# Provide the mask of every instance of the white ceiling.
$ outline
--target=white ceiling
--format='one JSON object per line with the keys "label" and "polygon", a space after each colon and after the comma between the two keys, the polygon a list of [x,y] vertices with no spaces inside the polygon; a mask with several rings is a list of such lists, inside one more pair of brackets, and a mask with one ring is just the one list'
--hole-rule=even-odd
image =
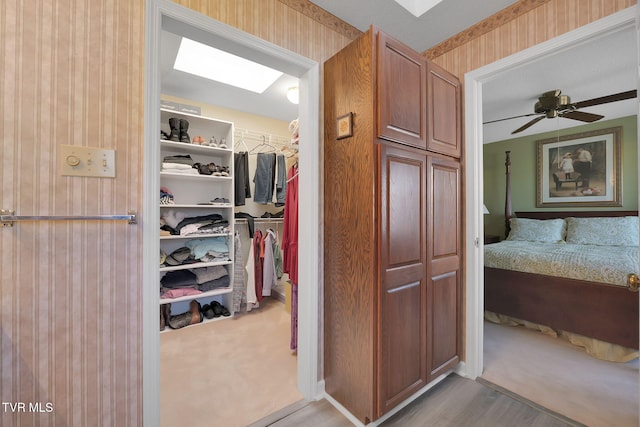
{"label": "white ceiling", "polygon": [[[634,31],[630,28],[570,49],[505,74],[483,86],[483,122],[523,114],[533,113],[533,106],[543,92],[559,89],[574,102],[636,89],[637,43]],[[481,2],[474,0],[444,0],[418,19],[396,2],[388,0],[311,0],[316,4],[364,32],[373,24],[421,53],[515,2],[517,0],[494,0],[490,2]],[[163,93],[286,121],[297,117],[298,107],[286,100],[286,89],[297,84],[297,78],[286,74],[262,95],[258,95],[173,70],[173,64],[182,32],[167,24],[161,43],[161,72]],[[534,117],[525,117],[483,126],[485,143],[554,130],[558,127],[572,127],[583,123],[569,119],[545,119],[521,133],[512,136],[510,132]],[[605,115],[605,120],[637,114],[637,99],[582,109],[589,112]],[[204,43],[208,42],[194,33],[192,38]],[[247,54],[248,58],[272,66]],[[214,47],[225,49],[211,41]]]}

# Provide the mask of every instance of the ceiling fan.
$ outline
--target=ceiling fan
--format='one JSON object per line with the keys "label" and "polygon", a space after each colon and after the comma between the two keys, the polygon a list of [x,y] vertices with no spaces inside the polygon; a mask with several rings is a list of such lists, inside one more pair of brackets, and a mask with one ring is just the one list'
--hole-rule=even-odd
{"label": "ceiling fan", "polygon": [[550,118],[561,117],[590,123],[605,118],[601,115],[581,111],[577,111],[581,108],[604,104],[634,98],[637,96],[637,91],[633,90],[591,99],[573,103],[568,95],[561,95],[561,90],[554,90],[543,93],[535,104],[533,113],[521,115],[485,122],[482,124],[487,124],[516,118],[532,116],[538,116],[516,130],[510,133],[515,134],[523,131],[545,118]]}

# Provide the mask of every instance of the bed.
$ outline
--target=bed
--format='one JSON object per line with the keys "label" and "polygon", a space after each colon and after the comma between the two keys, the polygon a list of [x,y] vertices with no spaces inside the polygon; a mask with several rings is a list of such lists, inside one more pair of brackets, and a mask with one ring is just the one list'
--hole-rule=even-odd
{"label": "bed", "polygon": [[[521,265],[526,264],[524,256],[539,243],[523,241],[523,247],[502,248],[517,243],[510,240],[485,246],[484,284],[485,288],[485,309],[490,313],[545,326],[555,331],[575,334],[632,350],[638,350],[639,323],[638,295],[628,283],[627,274],[632,273],[638,274],[638,257],[637,232],[634,240],[619,247],[605,246],[607,235],[596,242],[597,246],[572,245],[584,241],[577,232],[587,235],[586,240],[589,244],[589,233],[585,233],[584,224],[605,224],[609,221],[637,224],[638,211],[558,212],[541,211],[533,212],[511,212],[509,155],[507,151],[507,192],[505,200],[506,235],[509,236],[511,224],[531,222],[526,226],[555,224],[556,230],[559,222],[565,223],[563,242],[542,242],[543,253],[530,263],[538,266],[538,270],[522,271]],[[594,252],[603,252],[618,265],[610,266],[600,259],[597,270],[605,273],[602,277],[595,274],[578,275],[580,267],[562,267],[561,253],[551,252],[554,246],[561,252],[569,252],[570,246],[575,246],[581,261],[577,265],[592,264],[584,260]],[[502,249],[517,255],[516,259],[509,261],[494,253]],[[569,234],[571,229],[576,231],[571,240]],[[597,238],[598,229],[592,235]],[[626,263],[619,262],[623,257]]]}

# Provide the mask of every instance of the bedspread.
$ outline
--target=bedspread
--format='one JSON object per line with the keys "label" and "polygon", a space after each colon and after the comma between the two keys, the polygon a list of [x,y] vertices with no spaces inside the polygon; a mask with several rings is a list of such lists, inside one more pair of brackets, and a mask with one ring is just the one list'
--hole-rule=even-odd
{"label": "bedspread", "polygon": [[638,272],[638,247],[628,246],[612,246],[578,245],[563,243],[536,243],[525,241],[503,241],[495,244],[485,245],[484,250],[484,265],[488,267],[582,280],[621,286],[627,286],[627,273]]}

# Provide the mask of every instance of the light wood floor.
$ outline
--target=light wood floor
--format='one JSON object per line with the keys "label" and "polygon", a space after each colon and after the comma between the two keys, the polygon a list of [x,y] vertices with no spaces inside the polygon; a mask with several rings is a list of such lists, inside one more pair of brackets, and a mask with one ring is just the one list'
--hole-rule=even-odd
{"label": "light wood floor", "polygon": [[[474,427],[552,427],[583,426],[554,413],[545,411],[528,402],[514,398],[480,382],[462,378],[454,374],[448,377],[411,404],[380,425],[384,427],[425,427],[429,426]],[[274,415],[251,425],[250,427],[299,427],[303,426],[316,427],[349,427],[353,425],[326,400],[305,404],[301,403],[289,408],[294,413],[278,416]]]}

